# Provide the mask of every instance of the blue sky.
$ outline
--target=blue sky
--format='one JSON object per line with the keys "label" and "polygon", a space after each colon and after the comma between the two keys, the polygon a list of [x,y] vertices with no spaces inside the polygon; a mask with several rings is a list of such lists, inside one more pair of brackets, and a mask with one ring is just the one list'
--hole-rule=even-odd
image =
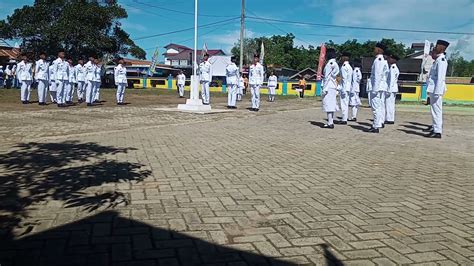
{"label": "blue sky", "polygon": [[[474,0],[382,0],[378,1],[368,0],[263,0],[246,0],[247,15],[257,17],[318,23],[324,24],[407,29],[474,33]],[[440,37],[451,42],[450,51],[459,51],[466,59],[474,59],[474,35],[453,35],[360,30],[315,26],[296,25],[266,22],[249,19],[246,22],[246,37],[270,36],[277,34],[293,33],[296,37],[295,45],[311,45],[316,46],[329,40],[339,43],[349,39],[357,39],[361,41],[392,38],[405,43],[422,42],[426,39],[433,42]],[[128,10],[129,18],[122,21],[123,28],[131,34],[132,39],[193,27],[194,23],[192,14],[184,14],[165,9],[177,10],[187,13],[194,13],[194,0],[119,0],[120,4]],[[210,49],[222,49],[227,52],[239,38],[240,21],[236,20],[206,28],[199,29],[199,49],[205,42]],[[241,0],[200,0],[199,9],[202,15],[199,19],[199,24],[206,24],[240,16]],[[139,40],[135,42],[146,50],[149,58],[156,46],[161,48],[160,53],[164,52],[162,46],[172,42],[193,47],[193,30],[175,34]],[[33,0],[1,0],[0,5],[0,19],[6,18],[14,9],[33,2]]]}

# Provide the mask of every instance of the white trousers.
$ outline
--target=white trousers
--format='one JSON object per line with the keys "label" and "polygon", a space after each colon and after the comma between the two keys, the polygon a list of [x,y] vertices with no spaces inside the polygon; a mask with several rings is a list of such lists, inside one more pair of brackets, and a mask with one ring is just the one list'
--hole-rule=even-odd
{"label": "white trousers", "polygon": [[235,84],[228,84],[228,106],[236,106],[237,94],[237,85]]}
{"label": "white trousers", "polygon": [[94,86],[95,91],[94,94],[94,99],[92,100],[96,101],[99,101],[100,97],[101,82],[97,82],[96,80],[95,84],[95,88]]}
{"label": "white trousers", "polygon": [[329,125],[333,125],[334,123],[334,112],[327,112],[327,116],[328,122],[327,124]]}
{"label": "white trousers", "polygon": [[25,80],[21,82],[21,101],[29,101],[31,92],[31,87],[32,81],[30,80]]}
{"label": "white trousers", "polygon": [[209,104],[210,102],[210,93],[209,88],[210,82],[208,81],[201,81],[201,94],[202,100],[204,104]]}
{"label": "white trousers", "polygon": [[268,87],[269,95],[275,95],[276,93],[276,87],[272,86],[270,87]]}
{"label": "white trousers", "polygon": [[46,80],[40,80],[36,81],[38,82],[37,90],[38,94],[38,102],[41,103],[45,103],[46,101],[47,94],[48,88],[48,81]]}
{"label": "white trousers", "polygon": [[431,113],[432,117],[432,121],[433,129],[434,133],[438,133],[442,134],[443,124],[443,119],[442,108],[443,106],[442,95],[430,94]]}
{"label": "white trousers", "polygon": [[340,102],[341,111],[342,117],[342,121],[346,121],[348,120],[349,106],[349,101],[350,97],[349,96],[349,92],[345,91],[341,91],[339,96]]}
{"label": "white trousers", "polygon": [[56,81],[52,80],[54,81],[50,81],[50,89],[49,87],[51,101],[52,103],[56,103],[57,101],[57,85]]}
{"label": "white trousers", "polygon": [[251,100],[252,104],[252,108],[257,109],[261,108],[260,107],[260,85],[250,85],[251,89],[251,93],[252,97]]}
{"label": "white trousers", "polygon": [[67,81],[63,80],[57,80],[57,103],[60,104],[64,104],[66,100],[66,85]]}
{"label": "white trousers", "polygon": [[179,96],[182,97],[184,96],[184,89],[185,85],[183,84],[178,84],[178,88]]}
{"label": "white trousers", "polygon": [[94,101],[95,93],[95,81],[87,81],[86,86],[86,103],[92,103]]}
{"label": "white trousers", "polygon": [[73,83],[69,82],[68,80],[65,85],[65,102],[72,102],[73,96]]}
{"label": "white trousers", "polygon": [[86,85],[84,81],[78,81],[77,84],[77,96],[79,100],[83,100],[84,98],[85,91],[86,87]]}
{"label": "white trousers", "polygon": [[381,111],[380,109],[381,117],[381,123],[384,124],[386,120],[386,103],[385,105],[386,93],[388,93],[384,91],[381,95],[382,99],[381,97]]}
{"label": "white trousers", "polygon": [[385,121],[394,122],[395,120],[395,102],[397,93],[393,92],[390,92],[386,94],[385,104],[386,112],[386,114]]}
{"label": "white trousers", "polygon": [[373,127],[376,128],[381,128],[382,126],[384,116],[383,115],[384,112],[383,107],[383,97],[382,95],[386,92],[380,91],[376,92],[371,92],[371,106],[373,113]]}
{"label": "white trousers", "polygon": [[370,91],[368,93],[368,102],[369,106],[372,106],[371,99],[372,99],[372,95]]}
{"label": "white trousers", "polygon": [[116,97],[117,103],[123,103],[124,98],[125,90],[127,84],[125,83],[119,83],[117,86],[117,90]]}
{"label": "white trousers", "polygon": [[357,117],[358,110],[358,106],[352,106],[352,115],[351,119],[356,119]]}

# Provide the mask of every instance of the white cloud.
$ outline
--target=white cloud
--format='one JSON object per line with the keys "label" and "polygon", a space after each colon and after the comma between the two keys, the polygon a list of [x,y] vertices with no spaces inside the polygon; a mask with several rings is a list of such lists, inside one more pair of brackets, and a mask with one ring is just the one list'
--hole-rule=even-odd
{"label": "white cloud", "polygon": [[465,59],[470,60],[474,60],[474,36],[470,35],[465,35],[460,38],[451,42],[450,46],[447,51],[448,52],[448,56],[453,53],[455,52],[459,52],[461,56]]}
{"label": "white cloud", "polygon": [[[233,31],[227,31],[221,34],[215,35],[211,35],[202,38],[203,40],[204,41],[217,44],[217,45],[221,45],[222,49],[227,53],[230,53],[230,51],[236,42],[237,43],[240,39],[240,30],[235,30]],[[247,38],[253,38],[257,36],[257,34],[251,30],[247,28],[245,36]]]}
{"label": "white cloud", "polygon": [[136,23],[131,22],[126,20],[125,20],[121,22],[123,27],[126,31],[128,31],[132,30],[141,32],[145,32],[149,29],[146,26]]}

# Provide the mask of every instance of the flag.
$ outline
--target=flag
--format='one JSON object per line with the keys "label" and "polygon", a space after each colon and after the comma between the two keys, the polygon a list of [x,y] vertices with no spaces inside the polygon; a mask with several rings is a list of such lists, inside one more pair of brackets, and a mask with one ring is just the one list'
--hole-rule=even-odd
{"label": "flag", "polygon": [[426,80],[426,76],[424,72],[425,68],[428,58],[430,55],[431,45],[430,41],[426,40],[425,41],[425,42],[422,61],[419,78],[419,81],[424,81]]}
{"label": "flag", "polygon": [[431,46],[431,43],[427,40],[425,40],[424,51],[424,55],[429,55]]}
{"label": "flag", "polygon": [[158,62],[159,51],[158,47],[157,47],[152,57],[151,65],[150,66],[149,73],[151,73],[151,75],[155,73],[156,66]]}
{"label": "flag", "polygon": [[326,48],[324,44],[324,42],[321,46],[319,60],[317,72],[317,79],[319,82],[322,78],[322,74],[323,66],[325,62],[326,52]]}
{"label": "flag", "polygon": [[208,48],[206,43],[204,43],[203,48],[201,52],[201,59],[203,59],[205,54],[208,54]]}
{"label": "flag", "polygon": [[265,55],[264,44],[262,40],[261,47],[260,58],[260,62],[263,66],[264,62],[264,57]]}

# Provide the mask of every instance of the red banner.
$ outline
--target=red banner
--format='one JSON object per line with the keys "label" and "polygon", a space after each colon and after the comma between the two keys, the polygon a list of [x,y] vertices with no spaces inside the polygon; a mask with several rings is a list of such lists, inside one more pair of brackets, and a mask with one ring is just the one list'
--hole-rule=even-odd
{"label": "red banner", "polygon": [[319,82],[322,78],[322,74],[323,68],[325,62],[326,52],[326,48],[324,44],[325,43],[321,44],[320,54],[318,66],[317,73],[317,79]]}

